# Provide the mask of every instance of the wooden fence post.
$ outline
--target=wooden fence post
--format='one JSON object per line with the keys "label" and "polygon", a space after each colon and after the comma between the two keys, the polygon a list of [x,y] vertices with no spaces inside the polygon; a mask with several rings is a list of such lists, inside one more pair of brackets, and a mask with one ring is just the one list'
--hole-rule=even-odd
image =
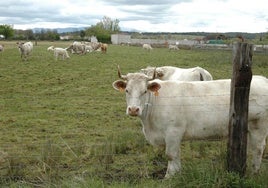
{"label": "wooden fence post", "polygon": [[248,104],[250,88],[250,85],[252,77],[251,64],[252,66],[252,56],[253,46],[252,44],[242,43],[239,42],[234,45],[233,52],[233,73],[231,83],[230,107],[229,116],[229,137],[227,147],[227,165],[228,171],[236,172],[242,177],[244,176],[246,171],[247,149],[247,142],[248,120]]}

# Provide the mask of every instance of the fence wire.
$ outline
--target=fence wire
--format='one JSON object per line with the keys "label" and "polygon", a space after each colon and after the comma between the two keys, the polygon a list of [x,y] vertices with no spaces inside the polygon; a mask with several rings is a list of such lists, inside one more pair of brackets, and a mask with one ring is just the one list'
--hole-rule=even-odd
{"label": "fence wire", "polygon": [[[6,158],[0,154],[0,164],[5,164],[8,160],[8,167],[0,168],[0,172],[7,169],[9,170],[5,175],[14,179],[28,179],[43,178],[42,175],[62,176],[75,173],[82,174],[86,172],[94,174],[100,177],[115,176],[116,173],[121,174],[146,177],[151,176],[153,172],[161,170],[164,176],[167,164],[167,160],[162,150],[160,154],[154,152],[153,148],[145,139],[139,126],[130,136],[128,132],[124,133],[125,138],[121,140],[122,133],[116,129],[113,133],[113,126],[105,131],[106,126],[101,127],[86,126],[87,121],[83,122],[84,127],[78,132],[75,131],[76,127],[70,128],[71,127],[56,130],[43,131],[40,127],[26,127],[27,129],[23,131],[13,125],[17,118],[29,115],[34,119],[47,118],[51,115],[65,117],[64,122],[70,117],[74,117],[77,123],[72,122],[72,125],[78,124],[80,118],[85,117],[89,120],[101,114],[105,118],[103,111],[99,112],[98,109],[105,109],[104,112],[114,110],[120,114],[117,125],[127,122],[137,122],[132,118],[128,120],[124,113],[126,105],[125,98],[125,94],[119,95],[117,93],[106,96],[102,95],[97,95],[93,97],[84,95],[76,96],[47,96],[46,98],[52,105],[55,100],[61,101],[63,106],[65,102],[70,105],[62,110],[61,105],[50,106],[46,101],[46,104],[42,104],[43,96],[28,96],[30,95],[18,96],[0,97],[0,110],[1,114],[0,121],[0,130],[9,129],[13,138],[5,138],[5,134],[1,133],[0,144],[0,150],[7,154]],[[182,144],[182,162],[185,163],[192,158],[197,158],[200,162],[209,165],[213,163],[224,163],[224,154],[226,150],[226,142],[222,137],[200,140],[195,144],[188,141]],[[223,95],[213,95],[161,97],[161,100],[168,100],[176,98],[185,98],[189,99],[194,98],[214,97],[219,99],[216,104],[203,104],[201,100],[199,104],[183,105],[172,104],[178,109],[189,107],[203,108],[213,106],[210,110],[201,112],[213,114],[215,111],[226,111],[229,105],[222,102],[221,98],[230,96],[228,93]],[[83,108],[74,101],[78,100],[90,101]],[[263,162],[266,167],[268,155],[266,150]],[[91,138],[87,140],[92,134],[99,134],[95,141]],[[110,131],[112,137],[102,134]],[[55,120],[48,119],[44,126]],[[8,103],[14,103],[12,109]],[[27,137],[30,131],[32,137]],[[268,94],[261,96],[267,98]],[[104,124],[105,120],[99,122]],[[118,117],[118,114],[111,114]],[[81,130],[87,131],[89,132],[81,132]],[[127,119],[120,120],[123,117]],[[212,144],[207,142],[216,142]],[[214,150],[211,155],[211,150]],[[183,154],[185,151],[187,155]]]}

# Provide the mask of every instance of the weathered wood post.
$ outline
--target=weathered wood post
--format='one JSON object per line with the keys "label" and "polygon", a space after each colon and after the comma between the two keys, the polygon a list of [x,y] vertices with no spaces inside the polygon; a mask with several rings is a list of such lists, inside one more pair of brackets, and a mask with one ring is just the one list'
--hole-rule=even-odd
{"label": "weathered wood post", "polygon": [[248,103],[249,99],[250,85],[252,77],[251,64],[252,66],[252,53],[253,45],[251,44],[243,43],[239,43],[235,44],[233,50],[233,73],[231,83],[230,107],[229,116],[229,136],[227,148],[227,165],[228,171],[238,172],[240,176],[244,176],[246,171],[247,149],[247,142],[248,120]]}

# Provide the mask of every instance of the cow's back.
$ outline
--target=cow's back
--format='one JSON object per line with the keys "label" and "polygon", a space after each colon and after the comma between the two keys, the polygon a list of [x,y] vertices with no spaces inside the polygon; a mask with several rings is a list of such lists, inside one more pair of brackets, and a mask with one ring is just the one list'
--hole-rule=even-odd
{"label": "cow's back", "polygon": [[157,71],[161,71],[163,73],[163,77],[159,78],[162,80],[173,80],[190,81],[196,81],[209,80],[213,80],[212,75],[206,70],[200,67],[188,68],[181,68],[169,66],[165,66],[157,68]]}
{"label": "cow's back", "polygon": [[[157,97],[156,95],[156,99],[160,105],[171,104],[175,102],[181,104],[192,106],[194,103],[196,107],[198,104],[208,104],[212,103],[211,98],[227,98],[227,100],[220,101],[218,102],[224,103],[229,105],[230,96],[230,92],[231,79],[221,79],[223,80],[201,81],[177,81],[173,80],[163,81],[159,80],[157,81],[162,86]],[[265,77],[259,76],[253,76],[251,83],[250,90],[250,102],[253,100],[259,103],[264,105],[268,105],[268,81]]]}
{"label": "cow's back", "polygon": [[33,43],[29,41],[29,42],[24,43],[23,46],[28,49],[31,50],[33,47]]}

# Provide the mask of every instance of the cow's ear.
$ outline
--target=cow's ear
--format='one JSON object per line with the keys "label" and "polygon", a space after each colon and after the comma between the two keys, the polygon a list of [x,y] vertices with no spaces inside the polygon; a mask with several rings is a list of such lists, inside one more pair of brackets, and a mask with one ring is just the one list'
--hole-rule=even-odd
{"label": "cow's ear", "polygon": [[148,87],[148,91],[149,90],[152,92],[158,92],[158,91],[161,87],[161,85],[160,84],[156,82],[151,82],[153,83],[149,83],[147,89]]}
{"label": "cow's ear", "polygon": [[114,89],[121,91],[125,90],[126,86],[126,82],[125,82],[121,80],[116,80],[118,81],[114,81],[113,84],[112,83]]}

